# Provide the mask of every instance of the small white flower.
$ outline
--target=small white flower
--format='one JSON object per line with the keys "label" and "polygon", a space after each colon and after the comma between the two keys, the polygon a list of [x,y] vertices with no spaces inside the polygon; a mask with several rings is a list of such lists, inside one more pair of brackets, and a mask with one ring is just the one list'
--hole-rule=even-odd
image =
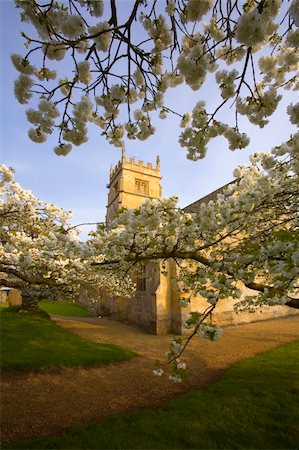
{"label": "small white flower", "polygon": [[175,383],[180,383],[182,382],[182,378],[178,375],[170,375],[169,378],[169,380],[174,382]]}

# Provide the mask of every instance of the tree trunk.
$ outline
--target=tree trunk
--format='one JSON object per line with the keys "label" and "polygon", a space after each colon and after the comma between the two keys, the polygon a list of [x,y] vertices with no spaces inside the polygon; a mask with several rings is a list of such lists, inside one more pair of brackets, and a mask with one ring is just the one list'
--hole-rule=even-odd
{"label": "tree trunk", "polygon": [[299,298],[295,299],[296,298],[294,298],[290,299],[290,300],[286,302],[286,306],[290,306],[288,307],[299,309]]}
{"label": "tree trunk", "polygon": [[20,309],[19,312],[26,313],[32,312],[36,312],[40,311],[39,307],[38,302],[37,300],[29,296],[24,293],[22,293],[22,304]]}

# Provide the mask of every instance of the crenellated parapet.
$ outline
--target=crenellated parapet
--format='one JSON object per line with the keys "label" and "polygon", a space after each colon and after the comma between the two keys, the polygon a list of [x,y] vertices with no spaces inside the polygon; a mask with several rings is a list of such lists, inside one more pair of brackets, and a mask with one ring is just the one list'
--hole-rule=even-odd
{"label": "crenellated parapet", "polygon": [[146,163],[141,160],[136,160],[134,156],[127,158],[125,150],[123,149],[120,161],[115,166],[111,166],[110,173],[109,183],[106,187],[109,189],[108,198],[106,220],[107,225],[116,215],[118,211],[123,208],[131,209],[139,207],[147,198],[152,199],[156,199],[161,198],[162,193],[160,167],[160,159],[158,155],[155,166],[152,162]]}
{"label": "crenellated parapet", "polygon": [[121,169],[126,169],[138,172],[147,173],[150,175],[160,177],[160,159],[158,155],[156,159],[156,164],[154,165],[150,162],[145,163],[143,160],[135,160],[135,156],[127,158],[124,150],[123,149],[121,159],[115,166],[111,165],[110,170],[110,184],[116,177]]}

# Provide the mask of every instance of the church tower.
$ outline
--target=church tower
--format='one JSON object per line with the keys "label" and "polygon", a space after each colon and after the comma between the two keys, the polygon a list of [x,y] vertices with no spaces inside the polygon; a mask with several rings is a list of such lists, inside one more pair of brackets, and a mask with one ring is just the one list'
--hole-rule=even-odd
{"label": "church tower", "polygon": [[135,162],[135,158],[126,158],[125,150],[123,148],[121,159],[115,167],[111,167],[109,184],[107,186],[109,190],[106,218],[106,225],[116,216],[118,211],[122,208],[133,209],[139,207],[147,198],[154,199],[160,198],[162,194],[160,168],[160,160],[158,155],[155,168],[150,162],[146,164],[142,161]]}

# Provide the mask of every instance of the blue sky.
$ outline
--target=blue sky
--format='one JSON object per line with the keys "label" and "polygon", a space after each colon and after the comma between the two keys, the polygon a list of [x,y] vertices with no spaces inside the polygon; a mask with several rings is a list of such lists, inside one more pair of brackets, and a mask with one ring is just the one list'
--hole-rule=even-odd
{"label": "blue sky", "polygon": [[[0,113],[1,117],[0,140],[0,162],[16,168],[16,180],[25,188],[32,190],[35,195],[48,202],[54,203],[73,212],[73,223],[103,221],[105,216],[107,193],[106,185],[109,180],[109,169],[111,164],[116,164],[120,157],[120,149],[110,146],[95,128],[91,128],[89,142],[79,147],[75,147],[67,157],[57,157],[53,151],[56,141],[51,137],[45,144],[35,144],[27,136],[29,125],[24,114],[29,105],[21,105],[14,99],[13,82],[18,75],[10,61],[10,53],[25,54],[25,48],[19,32],[26,28],[20,21],[18,12],[14,6],[13,0],[0,0],[0,29],[1,59],[0,75],[1,95]],[[288,104],[296,101],[295,93],[288,93],[278,110],[272,118],[270,125],[261,130],[248,124],[245,120],[241,121],[242,129],[250,134],[251,142],[248,149],[234,152],[229,151],[227,142],[219,137],[210,147],[207,157],[203,160],[193,162],[186,159],[185,152],[178,144],[179,129],[179,120],[170,116],[165,120],[157,120],[155,124],[157,131],[153,137],[144,142],[128,141],[126,144],[128,157],[135,155],[137,159],[154,163],[159,153],[161,161],[163,196],[177,195],[180,200],[180,206],[185,206],[232,180],[232,172],[237,165],[248,161],[248,156],[255,151],[267,151],[287,138],[296,129],[290,126],[285,111]],[[212,86],[208,85],[203,91],[194,92],[187,88],[172,89],[167,96],[168,105],[181,112],[191,111],[197,101],[204,98],[209,106],[217,103]],[[131,0],[121,0],[122,5],[126,10],[126,2]]]}

